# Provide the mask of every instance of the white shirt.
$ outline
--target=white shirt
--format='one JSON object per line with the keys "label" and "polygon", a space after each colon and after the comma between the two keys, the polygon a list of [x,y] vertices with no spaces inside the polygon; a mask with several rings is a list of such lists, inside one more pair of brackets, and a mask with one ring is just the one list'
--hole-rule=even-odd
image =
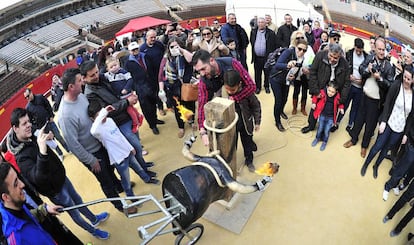
{"label": "white shirt", "polygon": [[[111,165],[116,164],[120,164],[126,158],[130,155],[133,148],[132,146],[121,132],[115,123],[112,118],[107,117],[108,113],[104,107],[95,119],[90,130],[91,134],[100,141],[105,147],[107,149]],[[105,122],[102,121],[105,119]]]}

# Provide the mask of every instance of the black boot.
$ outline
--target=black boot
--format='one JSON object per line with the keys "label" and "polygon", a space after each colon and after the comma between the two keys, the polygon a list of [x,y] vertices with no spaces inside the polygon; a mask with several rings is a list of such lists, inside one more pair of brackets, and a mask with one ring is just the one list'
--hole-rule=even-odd
{"label": "black boot", "polygon": [[370,163],[367,163],[365,162],[361,169],[361,176],[364,176],[366,172],[367,168],[369,164]]}

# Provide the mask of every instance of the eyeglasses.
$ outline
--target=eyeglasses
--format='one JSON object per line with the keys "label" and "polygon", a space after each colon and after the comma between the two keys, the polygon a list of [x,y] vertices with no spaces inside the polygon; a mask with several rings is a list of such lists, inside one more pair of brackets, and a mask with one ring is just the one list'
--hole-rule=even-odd
{"label": "eyeglasses", "polygon": [[305,52],[308,50],[305,48],[297,47],[298,51],[301,51]]}
{"label": "eyeglasses", "polygon": [[300,37],[296,37],[296,40],[304,39],[304,37],[302,36]]}
{"label": "eyeglasses", "polygon": [[209,32],[210,33],[203,33],[202,36],[208,36],[213,34]]}
{"label": "eyeglasses", "polygon": [[336,43],[336,41],[340,41],[340,38],[338,37],[334,37],[333,39]]}

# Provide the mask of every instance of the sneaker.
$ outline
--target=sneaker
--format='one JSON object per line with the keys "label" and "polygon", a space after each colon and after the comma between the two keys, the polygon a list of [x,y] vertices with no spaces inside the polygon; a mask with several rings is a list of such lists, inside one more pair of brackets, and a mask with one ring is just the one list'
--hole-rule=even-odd
{"label": "sneaker", "polygon": [[102,240],[106,240],[109,239],[110,235],[108,232],[98,229],[94,229],[96,230],[91,234],[95,237]]}
{"label": "sneaker", "polygon": [[320,151],[324,151],[326,147],[327,143],[328,142],[322,142],[321,146],[320,147]]}
{"label": "sneaker", "polygon": [[149,152],[145,150],[142,150],[142,156],[145,156],[149,154]]}
{"label": "sneaker", "polygon": [[383,195],[383,200],[386,201],[387,201],[389,194],[389,192],[385,190],[384,189],[383,193],[382,197]]}
{"label": "sneaker", "polygon": [[400,232],[393,230],[390,232],[390,236],[392,237],[396,236],[400,234]]}
{"label": "sneaker", "polygon": [[387,216],[386,215],[383,219],[383,223],[385,223],[389,221],[391,219]]}
{"label": "sneaker", "polygon": [[255,168],[253,164],[251,163],[249,164],[247,164],[248,169],[250,172],[254,172],[255,170]]}
{"label": "sneaker", "polygon": [[62,153],[61,155],[58,155],[58,157],[62,163],[64,161],[64,157]]}
{"label": "sneaker", "polygon": [[160,181],[159,180],[154,178],[150,178],[149,180],[144,183],[151,184],[159,185],[160,183]]}
{"label": "sneaker", "polygon": [[103,212],[97,215],[96,216],[96,221],[92,222],[92,226],[95,227],[96,227],[102,222],[106,221],[109,217],[110,214],[107,212]]}
{"label": "sneaker", "polygon": [[393,191],[396,196],[398,196],[400,193],[400,191],[398,187],[394,187],[396,188],[393,188]]}
{"label": "sneaker", "polygon": [[313,147],[315,147],[319,141],[319,140],[315,138],[312,142],[311,145]]}

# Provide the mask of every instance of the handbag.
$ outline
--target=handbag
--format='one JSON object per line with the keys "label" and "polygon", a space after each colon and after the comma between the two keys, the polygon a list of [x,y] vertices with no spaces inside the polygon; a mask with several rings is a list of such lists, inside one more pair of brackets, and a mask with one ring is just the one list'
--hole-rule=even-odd
{"label": "handbag", "polygon": [[[198,80],[194,78],[192,78],[190,83],[182,83],[181,86],[181,100],[184,101],[197,101],[198,97]],[[197,82],[194,82],[195,81]]]}

